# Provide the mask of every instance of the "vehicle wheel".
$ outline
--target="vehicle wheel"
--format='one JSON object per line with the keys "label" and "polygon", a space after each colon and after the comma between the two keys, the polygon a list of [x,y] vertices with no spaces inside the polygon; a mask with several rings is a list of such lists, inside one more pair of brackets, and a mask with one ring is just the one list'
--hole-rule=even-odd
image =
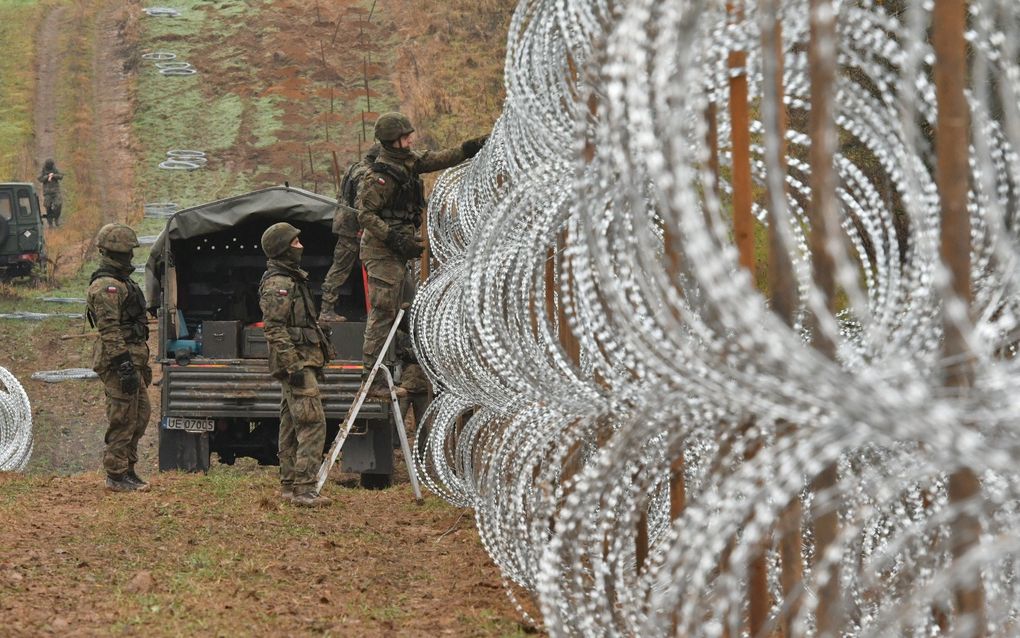
{"label": "vehicle wheel", "polygon": [[263,450],[256,453],[254,457],[257,462],[260,466],[271,466],[280,464],[279,458],[277,452],[274,450]]}
{"label": "vehicle wheel", "polygon": [[360,481],[361,485],[364,489],[375,490],[379,490],[387,488],[392,485],[392,475],[388,474],[378,474],[362,473],[360,476]]}
{"label": "vehicle wheel", "polygon": [[236,458],[236,454],[232,451],[227,451],[223,452],[217,452],[219,459],[219,463],[229,465],[234,465]]}

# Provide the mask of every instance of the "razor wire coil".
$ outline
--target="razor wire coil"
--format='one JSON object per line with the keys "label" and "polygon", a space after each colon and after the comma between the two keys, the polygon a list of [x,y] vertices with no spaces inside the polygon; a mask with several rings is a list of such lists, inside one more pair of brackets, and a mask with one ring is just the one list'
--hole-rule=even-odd
{"label": "razor wire coil", "polygon": [[70,368],[61,370],[39,371],[32,373],[31,378],[49,383],[56,383],[73,380],[93,379],[98,378],[97,373],[91,369],[87,368]]}
{"label": "razor wire coil", "polygon": [[31,457],[33,446],[32,419],[31,406],[28,397],[20,383],[7,369],[0,367],[0,471],[21,471],[26,467]]}
{"label": "razor wire coil", "polygon": [[179,208],[179,204],[172,202],[151,202],[143,204],[143,216],[146,218],[165,219],[170,217],[177,212]]}
{"label": "razor wire coil", "polygon": [[143,8],[143,12],[152,17],[176,17],[180,16],[180,11],[174,8],[166,7],[149,7],[147,8]]}
{"label": "razor wire coil", "polygon": [[142,54],[141,59],[149,61],[164,61],[173,60],[177,57],[175,53],[162,51],[156,51]]}
{"label": "razor wire coil", "polygon": [[[953,296],[939,249],[940,208],[930,132],[937,127],[930,3],[834,2],[838,33],[834,120],[842,145],[835,157],[839,224],[827,241],[844,307],[829,313],[813,273],[811,227],[809,4],[803,0],[757,3],[521,0],[511,22],[505,69],[506,103],[486,145],[474,161],[443,174],[430,198],[428,233],[437,266],[417,295],[410,318],[419,360],[438,387],[415,458],[426,485],[454,505],[473,507],[482,543],[507,578],[534,595],[553,635],[743,635],[751,564],[764,553],[770,624],[798,636],[818,635],[821,592],[832,578],[840,584],[834,605],[848,611],[845,636],[902,634],[1009,635],[1020,613],[1017,578],[1020,429],[1016,335],[1020,333],[1020,225],[1020,6],[1003,0],[968,2],[970,161],[971,268],[975,298],[968,304]],[[782,318],[740,263],[730,235],[731,175],[727,167],[734,159],[730,82],[745,77],[751,103],[751,173],[756,186],[780,185],[774,205],[752,204],[759,223],[776,234],[776,258],[790,263],[792,311]],[[948,323],[963,329],[973,355],[974,384],[964,390],[946,388],[942,340]],[[953,502],[948,477],[965,467],[980,476],[981,499]],[[953,592],[977,581],[986,594],[981,617],[956,613]],[[977,520],[983,532],[963,554],[953,550],[952,531],[964,520]],[[824,515],[838,510],[838,533],[821,556],[813,530]],[[803,536],[799,556],[781,556],[779,543],[792,515]],[[802,567],[802,587],[788,592],[781,583],[782,560]],[[780,24],[782,65],[764,44]],[[637,528],[647,529],[647,556],[638,569]],[[811,344],[820,337],[835,344],[835,357],[824,357]],[[685,506],[671,512],[670,495],[682,483]],[[781,109],[788,113],[785,133],[768,117]],[[828,488],[814,487],[832,468],[836,478]],[[773,93],[778,67],[783,91]]]}

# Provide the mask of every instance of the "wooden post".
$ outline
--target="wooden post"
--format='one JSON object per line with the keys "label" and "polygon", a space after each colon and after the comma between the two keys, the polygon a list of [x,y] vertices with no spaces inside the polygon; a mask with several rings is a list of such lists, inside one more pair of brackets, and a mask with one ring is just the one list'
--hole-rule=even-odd
{"label": "wooden post", "polygon": [[[728,57],[728,66],[731,71],[729,83],[729,111],[731,122],[732,182],[733,191],[732,206],[734,239],[738,249],[740,265],[749,271],[753,285],[756,278],[756,262],[754,246],[754,221],[752,213],[753,200],[750,149],[750,119],[747,65],[747,51],[731,50]],[[752,636],[756,635],[767,619],[770,603],[767,585],[767,569],[764,551],[751,557],[748,572],[749,602],[749,628]],[[734,21],[739,22],[746,19],[742,1],[727,3],[727,10]]]}
{"label": "wooden post", "polygon": [[[793,326],[796,303],[796,285],[791,261],[778,229],[779,225],[786,217],[787,194],[785,186],[786,166],[785,162],[787,119],[783,101],[784,89],[783,81],[784,51],[782,40],[782,24],[779,18],[780,0],[761,0],[761,9],[767,13],[771,25],[763,24],[763,102],[774,105],[772,109],[762,108],[766,132],[765,151],[770,173],[766,181],[769,219],[768,238],[768,280],[772,310],[789,326]],[[802,546],[803,538],[801,526],[802,512],[800,501],[795,497],[782,513],[777,528],[781,566],[780,583],[786,608],[780,627],[783,636],[791,636],[799,605],[791,600],[803,582]],[[796,433],[788,425],[779,424],[778,439],[792,436]]]}
{"label": "wooden post", "polygon": [[[967,0],[935,0],[932,22],[933,43],[936,59],[934,70],[938,111],[936,137],[937,166],[936,175],[941,207],[941,257],[951,276],[952,293],[967,306],[969,323],[972,298],[970,274],[971,232],[967,204],[970,185],[969,175],[970,116],[965,93],[968,75],[965,33]],[[944,307],[951,302],[947,299],[943,307],[945,385],[963,395],[974,382],[973,356],[968,347],[964,326],[950,316]],[[984,594],[979,575],[974,574],[974,582],[961,585],[955,593],[958,616],[968,616],[975,628],[970,636],[983,636],[986,632]],[[952,524],[951,539],[953,556],[959,559],[978,543],[981,528],[980,521],[971,514],[959,514]],[[961,504],[980,497],[980,483],[974,471],[964,466],[951,474],[948,487],[950,503]]]}
{"label": "wooden post", "polygon": [[333,170],[334,168],[334,183],[339,199],[340,195],[341,182],[340,169],[338,160],[338,156],[335,150],[331,151]]}
{"label": "wooden post", "polygon": [[[809,239],[814,282],[824,296],[824,308],[817,313],[834,313],[836,292],[834,275],[835,267],[834,258],[827,245],[830,236],[839,231],[837,212],[836,177],[833,161],[838,141],[834,123],[834,94],[835,90],[837,37],[835,26],[836,11],[831,0],[809,0],[810,40],[808,53],[811,87],[811,108],[809,121],[811,144],[809,156],[811,168],[811,203],[808,213],[811,228]],[[817,629],[819,635],[837,635],[844,624],[840,587],[840,572],[838,564],[834,564],[818,592]],[[813,518],[816,543],[816,563],[821,561],[829,547],[835,543],[838,533],[838,510],[832,502],[817,505]],[[835,343],[821,331],[822,317],[814,314],[812,323],[814,348],[830,358],[835,356]],[[817,476],[813,486],[816,492],[826,493],[838,483],[837,467],[834,461]]]}
{"label": "wooden post", "polygon": [[[754,222],[752,214],[753,195],[752,190],[750,149],[750,121],[748,95],[747,52],[734,50],[729,53],[728,64],[731,71],[729,83],[729,106],[731,126],[733,201],[733,223],[734,237],[740,256],[740,265],[752,272],[752,282],[755,274],[754,252]],[[736,21],[742,20],[744,15],[742,2],[729,2],[726,7]]]}

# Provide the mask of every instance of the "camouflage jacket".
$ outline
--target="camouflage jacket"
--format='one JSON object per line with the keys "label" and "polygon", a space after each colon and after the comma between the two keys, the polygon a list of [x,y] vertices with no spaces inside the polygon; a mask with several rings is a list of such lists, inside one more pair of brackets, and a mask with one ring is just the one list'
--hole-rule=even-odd
{"label": "camouflage jacket", "polygon": [[119,265],[105,256],[98,270],[93,273],[86,300],[89,319],[97,329],[99,337],[93,349],[93,369],[100,374],[110,367],[110,359],[127,352],[137,369],[148,368],[149,360],[149,351],[147,343],[148,329],[145,313],[145,299],[140,287],[129,278],[132,271]]}
{"label": "camouflage jacket", "polygon": [[345,206],[338,205],[334,214],[332,230],[333,234],[343,237],[350,238],[356,238],[361,229],[358,219],[357,212]]}
{"label": "camouflage jacket", "polygon": [[359,224],[364,230],[361,247],[361,259],[383,258],[402,259],[384,244],[384,240],[392,227],[401,232],[413,234],[426,204],[420,174],[442,170],[463,162],[467,158],[458,146],[440,151],[410,152],[404,157],[387,149],[383,150],[362,179],[356,203]]}
{"label": "camouflage jacket", "polygon": [[[39,175],[39,181],[43,183],[43,198],[46,203],[54,205],[63,203],[63,197],[60,193],[60,182],[63,178],[63,174],[56,170],[47,170]],[[53,179],[48,179],[51,172],[53,175]]]}
{"label": "camouflage jacket", "polygon": [[259,297],[264,323],[264,330],[269,352],[269,369],[273,377],[281,379],[305,367],[321,368],[333,357],[333,347],[317,323],[313,297],[307,285],[307,273],[278,260],[270,259],[260,285]]}
{"label": "camouflage jacket", "polygon": [[[63,174],[55,170],[53,171],[45,171],[39,175],[39,180],[43,186],[43,191],[45,195],[50,195],[59,193],[60,189],[60,182],[63,178]],[[52,178],[48,178],[50,173],[52,173]]]}

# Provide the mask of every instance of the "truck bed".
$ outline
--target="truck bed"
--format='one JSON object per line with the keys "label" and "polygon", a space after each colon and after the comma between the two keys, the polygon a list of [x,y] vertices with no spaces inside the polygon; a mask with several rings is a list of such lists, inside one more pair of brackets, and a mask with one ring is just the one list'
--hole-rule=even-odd
{"label": "truck bed", "polygon": [[[269,376],[267,361],[262,359],[214,359],[196,358],[186,365],[180,365],[172,360],[162,362],[163,374],[164,416],[278,418],[280,409],[280,383]],[[327,420],[331,422],[343,419],[360,385],[361,363],[352,361],[333,361],[324,368],[325,380],[319,384]],[[359,419],[389,419],[389,403],[368,402],[360,410]]]}

